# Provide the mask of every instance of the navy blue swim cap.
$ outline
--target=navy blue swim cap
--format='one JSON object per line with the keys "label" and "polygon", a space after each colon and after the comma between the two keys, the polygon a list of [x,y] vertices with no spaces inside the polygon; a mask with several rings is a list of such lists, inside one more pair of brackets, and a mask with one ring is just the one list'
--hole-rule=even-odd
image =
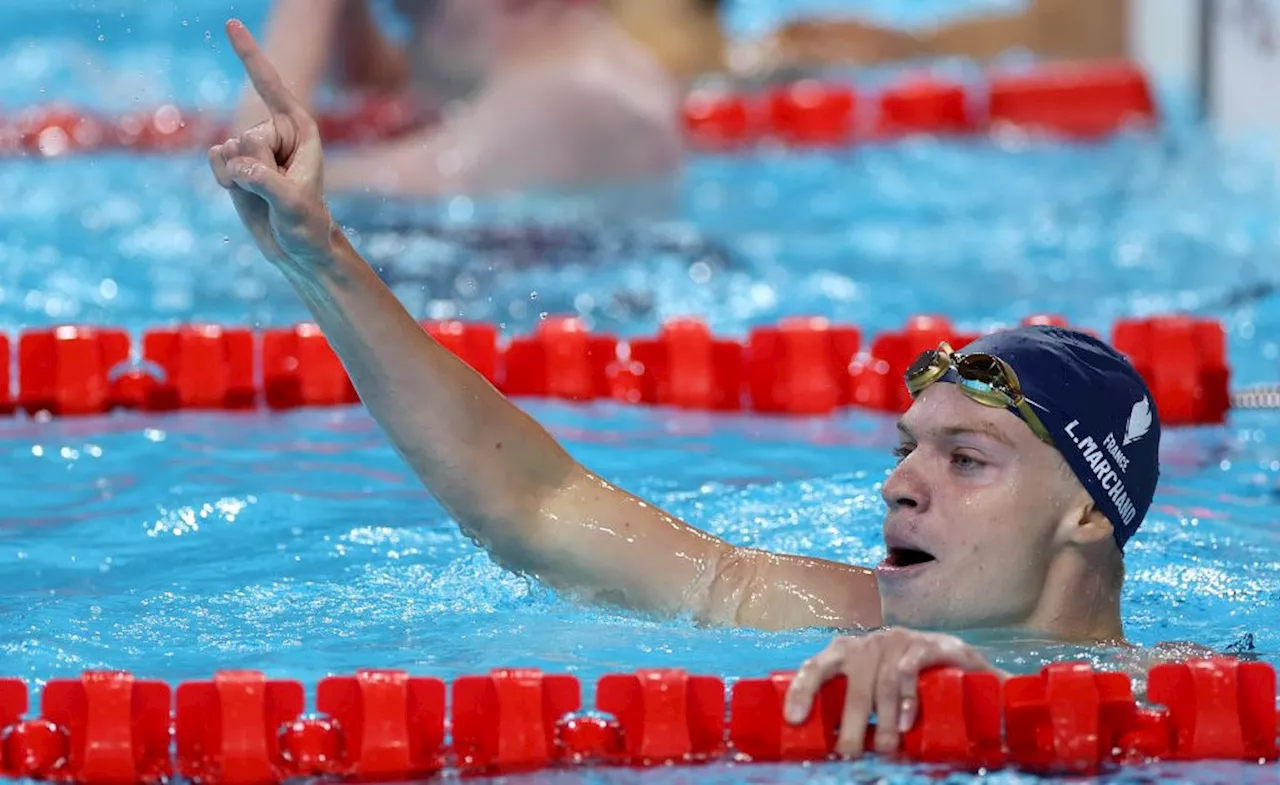
{"label": "navy blue swim cap", "polygon": [[1006,361],[1014,370],[1025,395],[1075,475],[1113,524],[1115,539],[1121,550],[1143,521],[1153,499],[1159,475],[1160,422],[1150,390],[1128,359],[1116,349],[1085,333],[1056,326],[1022,326],[985,335],[958,350],[960,354],[984,352]]}

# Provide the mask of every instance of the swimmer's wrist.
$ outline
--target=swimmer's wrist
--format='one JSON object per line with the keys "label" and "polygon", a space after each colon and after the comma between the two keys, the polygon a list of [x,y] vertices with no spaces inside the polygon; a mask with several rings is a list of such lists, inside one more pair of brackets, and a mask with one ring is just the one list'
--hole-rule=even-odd
{"label": "swimmer's wrist", "polygon": [[324,238],[308,244],[307,252],[290,254],[290,264],[280,266],[286,277],[296,286],[313,287],[317,285],[342,284],[350,281],[353,272],[367,264],[355,249],[337,222],[331,220]]}

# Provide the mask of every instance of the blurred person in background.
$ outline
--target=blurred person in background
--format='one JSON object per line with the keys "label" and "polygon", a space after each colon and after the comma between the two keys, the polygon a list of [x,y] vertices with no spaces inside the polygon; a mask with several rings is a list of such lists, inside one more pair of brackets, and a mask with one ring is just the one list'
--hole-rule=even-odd
{"label": "blurred person in background", "polygon": [[[679,116],[682,87],[709,73],[760,78],[781,70],[840,65],[869,65],[940,56],[988,59],[1015,48],[1053,59],[1106,58],[1125,53],[1127,3],[1120,0],[1032,0],[1018,11],[961,19],[941,26],[904,30],[853,18],[800,18],[759,40],[731,41],[722,22],[726,0],[395,0],[395,8],[409,28],[406,44],[398,44],[381,28],[368,0],[277,0],[265,31],[265,48],[290,87],[310,108],[322,84],[353,91],[406,92],[439,113],[439,121],[395,140],[367,144],[335,157],[326,172],[331,189],[415,196],[603,185],[657,179],[667,184],[679,168],[683,152]],[[247,92],[234,126],[239,132],[266,118],[260,99]]]}
{"label": "blurred person in background", "polygon": [[[335,190],[414,196],[487,193],[536,187],[553,189],[662,178],[677,171],[682,153],[678,110],[680,91],[663,67],[595,0],[397,0],[395,7],[408,23],[408,41],[402,46],[393,42],[380,27],[367,0],[277,0],[265,31],[265,49],[292,91],[311,108],[320,87],[330,81],[340,89],[411,93],[423,104],[439,110],[439,121],[394,140],[367,144],[335,157],[326,168],[326,185]],[[259,98],[247,92],[234,123],[239,133],[269,117]]]}

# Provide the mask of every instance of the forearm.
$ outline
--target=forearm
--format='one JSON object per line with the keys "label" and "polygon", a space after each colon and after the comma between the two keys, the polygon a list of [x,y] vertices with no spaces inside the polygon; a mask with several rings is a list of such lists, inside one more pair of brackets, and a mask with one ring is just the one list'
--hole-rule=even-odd
{"label": "forearm", "polygon": [[335,228],[332,252],[314,276],[291,275],[293,284],[345,366],[362,401],[404,459],[465,531],[504,562],[520,562],[539,542],[540,507],[567,479],[577,464],[540,425],[508,401],[480,375],[429,336]]}
{"label": "forearm", "polygon": [[1123,0],[1033,0],[1025,10],[1007,15],[992,15],[963,20],[916,34],[922,54],[933,56],[960,56],[981,60],[994,58],[1012,49],[1025,49],[1048,59],[1087,59],[1121,57],[1126,53],[1128,3]]}
{"label": "forearm", "polygon": [[979,60],[988,60],[1014,49],[1037,49],[1038,37],[1035,33],[1034,20],[1026,13],[1004,16],[994,16],[963,20],[950,24],[914,31],[913,36],[917,56],[934,57],[961,57]]}
{"label": "forearm", "polygon": [[408,63],[404,52],[384,36],[371,12],[367,0],[344,0],[340,24],[343,35],[338,43],[343,79],[354,86],[389,91],[401,90],[408,81]]}

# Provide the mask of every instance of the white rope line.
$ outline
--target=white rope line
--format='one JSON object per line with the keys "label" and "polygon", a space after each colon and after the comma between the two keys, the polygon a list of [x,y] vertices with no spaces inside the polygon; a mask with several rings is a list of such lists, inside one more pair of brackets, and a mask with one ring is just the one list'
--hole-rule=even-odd
{"label": "white rope line", "polygon": [[1280,385],[1261,385],[1236,391],[1231,394],[1231,409],[1280,409]]}

